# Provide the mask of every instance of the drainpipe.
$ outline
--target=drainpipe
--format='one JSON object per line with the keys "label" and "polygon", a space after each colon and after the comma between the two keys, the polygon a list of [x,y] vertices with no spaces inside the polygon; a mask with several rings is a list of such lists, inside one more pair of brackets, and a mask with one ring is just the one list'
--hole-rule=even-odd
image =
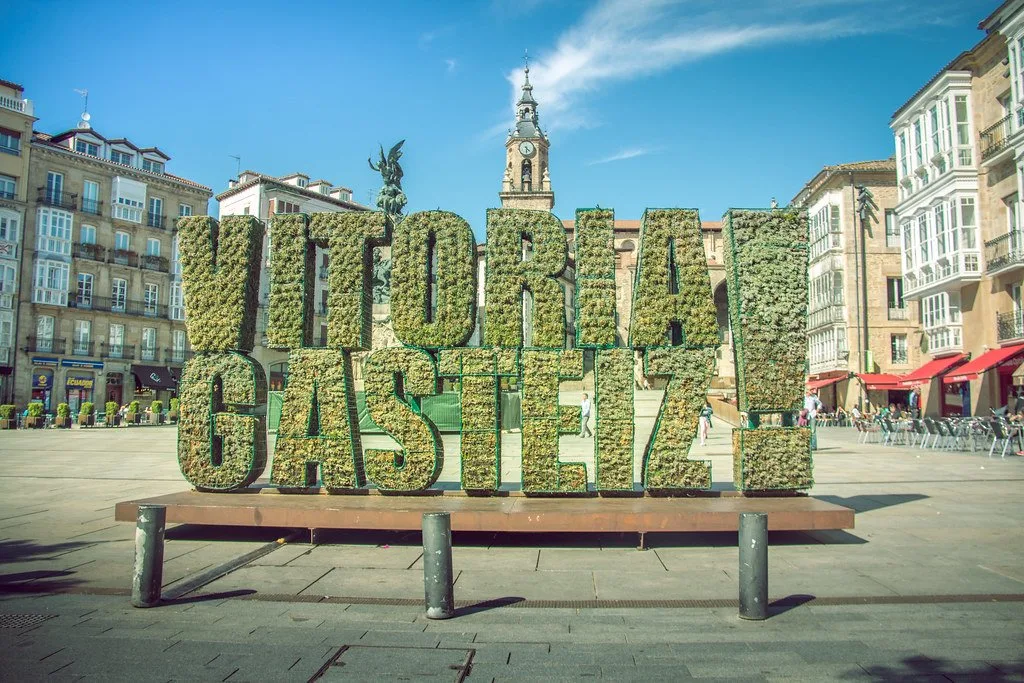
{"label": "drainpipe", "polygon": [[[857,311],[857,330],[858,372],[864,372],[864,346],[861,335],[861,318],[862,314],[860,272],[858,265],[861,252],[855,223],[855,230],[853,231],[855,264],[854,272],[855,282],[855,296]],[[857,214],[855,176],[854,172],[850,170],[849,175],[852,203],[852,213],[856,222]],[[866,410],[866,391],[862,382],[859,382],[860,388],[860,410]]]}

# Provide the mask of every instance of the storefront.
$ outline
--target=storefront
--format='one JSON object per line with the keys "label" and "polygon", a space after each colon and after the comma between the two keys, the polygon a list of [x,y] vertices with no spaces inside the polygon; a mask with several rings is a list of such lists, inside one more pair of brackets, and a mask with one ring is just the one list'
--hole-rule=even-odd
{"label": "storefront", "polygon": [[164,404],[164,409],[168,407],[170,397],[176,393],[177,384],[172,375],[169,368],[161,366],[133,365],[132,369],[135,385],[134,400],[139,400],[143,409],[148,408],[150,403],[154,400],[161,400]]}
{"label": "storefront", "polygon": [[862,373],[857,375],[866,390],[869,404],[866,408],[866,412],[876,413],[891,404],[897,406],[902,405],[906,406],[908,399],[908,391],[902,388],[900,384],[902,377],[896,375],[881,373]]}
{"label": "storefront", "polygon": [[977,402],[978,414],[987,416],[989,409],[1000,410],[1008,407],[1013,390],[1013,375],[1020,365],[1024,351],[1024,343],[990,350],[958,368],[943,378],[947,397],[958,391],[963,404],[961,414],[968,415],[971,402],[971,381],[980,380],[974,388],[978,391]]}
{"label": "storefront", "polygon": [[54,370],[58,365],[58,359],[47,357],[32,357],[32,364],[31,401],[43,403],[45,412],[55,409],[55,405],[52,405],[52,399],[54,380]]}
{"label": "storefront", "polygon": [[69,359],[63,359],[60,366],[66,370],[65,380],[66,400],[72,413],[77,413],[82,403],[87,402],[94,402],[94,389],[96,382],[96,373],[103,370],[103,362]]}
{"label": "storefront", "polygon": [[108,372],[106,376],[105,402],[115,402],[119,406],[123,405],[123,394],[124,374],[117,372]]}
{"label": "storefront", "polygon": [[930,361],[903,377],[900,383],[901,387],[909,391],[915,388],[921,388],[921,416],[932,415],[963,415],[963,405],[970,406],[968,386],[965,400],[963,387],[944,384],[941,380],[945,374],[953,371],[967,360],[967,354],[960,353]]}
{"label": "storefront", "polygon": [[840,373],[831,373],[813,376],[807,380],[807,390],[817,390],[819,399],[825,407],[826,412],[832,412],[841,406],[846,408],[845,403],[849,373],[844,371]]}

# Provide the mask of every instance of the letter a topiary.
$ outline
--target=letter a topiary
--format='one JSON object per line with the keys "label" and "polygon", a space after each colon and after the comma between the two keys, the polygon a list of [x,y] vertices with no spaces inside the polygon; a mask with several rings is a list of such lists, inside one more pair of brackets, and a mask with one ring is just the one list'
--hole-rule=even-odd
{"label": "letter a topiary", "polygon": [[462,218],[452,213],[440,211],[418,212],[399,222],[395,228],[392,241],[391,309],[394,332],[397,339],[407,345],[428,348],[463,345],[473,333],[476,320],[476,274],[475,239],[469,224]]}
{"label": "letter a topiary", "polygon": [[522,444],[522,490],[527,493],[563,493],[586,492],[588,480],[585,463],[559,463],[559,434],[578,433],[580,429],[580,406],[561,406],[558,401],[560,379],[583,379],[583,350],[555,350],[523,349]]}
{"label": "letter a topiary", "polygon": [[291,349],[288,361],[288,382],[285,392],[273,463],[271,481],[275,486],[300,488],[316,486],[318,465],[321,472],[322,485],[328,489],[347,489],[363,487],[365,483],[352,374],[351,353],[332,349]]}
{"label": "letter a topiary", "polygon": [[241,489],[256,481],[265,469],[267,456],[265,407],[267,386],[262,366],[241,353],[222,352],[218,353],[198,353],[185,364],[179,385],[181,400],[178,433],[178,457],[180,469],[187,481],[198,489],[215,491]]}
{"label": "letter a topiary", "polygon": [[615,316],[616,304],[614,234],[614,212],[609,209],[589,209],[576,211],[575,232],[575,300],[576,346],[580,348],[610,348],[617,345]]}
{"label": "letter a topiary", "polygon": [[257,312],[263,229],[263,225],[252,216],[228,216],[220,223],[207,216],[182,217],[178,223],[179,249],[182,271],[184,302],[188,314],[185,322],[191,346],[195,351],[251,351],[253,347]]}
{"label": "letter a topiary", "polygon": [[415,397],[437,394],[438,379],[433,359],[425,350],[410,348],[384,348],[371,353],[366,364],[364,378],[367,408],[372,420],[400,444],[401,450],[369,449],[365,450],[365,465],[367,477],[381,489],[387,491],[410,491],[426,489],[436,482],[443,464],[443,445],[435,425],[422,415]]}
{"label": "letter a topiary", "polygon": [[781,210],[731,210],[724,216],[724,231],[729,310],[735,353],[739,410],[748,414],[751,429],[736,429],[733,433],[734,481],[739,490],[802,489],[813,485],[809,429],[792,427],[757,429],[761,413],[782,413],[784,422],[791,422],[803,393],[807,343],[806,332],[807,272],[807,216],[803,211]]}
{"label": "letter a topiary", "polygon": [[516,209],[490,209],[487,213],[486,289],[487,315],[484,331],[485,345],[497,347],[523,347],[523,296],[526,291],[532,294],[532,340],[528,346],[559,349],[565,346],[565,293],[557,278],[566,269],[567,249],[565,230],[556,217],[548,211]]}

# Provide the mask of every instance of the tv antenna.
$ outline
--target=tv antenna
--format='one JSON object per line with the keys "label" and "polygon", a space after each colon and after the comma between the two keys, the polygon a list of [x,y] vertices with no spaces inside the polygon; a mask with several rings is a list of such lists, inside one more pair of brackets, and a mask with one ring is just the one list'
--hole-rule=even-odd
{"label": "tv antenna", "polygon": [[90,128],[89,122],[91,118],[88,112],[88,89],[79,89],[75,88],[73,91],[82,96],[84,100],[83,111],[79,125],[80,128]]}
{"label": "tv antenna", "polygon": [[240,161],[241,157],[238,155],[227,155],[231,158],[236,159],[236,180],[240,175]]}

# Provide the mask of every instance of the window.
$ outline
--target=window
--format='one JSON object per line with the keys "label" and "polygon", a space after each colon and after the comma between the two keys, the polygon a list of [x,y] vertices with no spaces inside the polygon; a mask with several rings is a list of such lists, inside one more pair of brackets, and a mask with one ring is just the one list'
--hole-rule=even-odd
{"label": "window", "polygon": [[11,348],[13,345],[13,317],[5,316],[0,318],[0,347],[5,348]]}
{"label": "window", "polygon": [[69,265],[63,262],[43,260],[38,260],[35,265],[33,297],[33,303],[47,304],[63,306],[67,306],[67,301],[69,282]]}
{"label": "window", "polygon": [[915,121],[913,125],[915,149],[915,167],[919,168],[924,165],[924,143],[922,131],[922,121],[920,118]]}
{"label": "window", "polygon": [[115,249],[125,251],[130,250],[131,241],[131,237],[129,233],[122,231],[117,231],[115,234]]}
{"label": "window", "polygon": [[903,281],[901,277],[889,277],[887,280],[887,301],[889,309],[904,309],[905,305],[903,297]]}
{"label": "window", "polygon": [[85,320],[76,320],[74,328],[73,345],[72,355],[91,355],[91,321]]}
{"label": "window", "polygon": [[143,170],[158,174],[163,174],[164,170],[164,166],[163,162],[143,158]]}
{"label": "window", "polygon": [[831,249],[841,247],[840,211],[838,206],[832,205],[826,205],[810,217],[809,226],[810,249],[809,256],[812,261]]}
{"label": "window", "polygon": [[151,223],[152,223],[153,218],[162,217],[163,213],[162,204],[162,199],[154,197],[149,199],[148,207]]}
{"label": "window", "polygon": [[276,199],[276,209],[275,213],[282,214],[299,213],[300,211],[299,205],[279,199]]}
{"label": "window", "polygon": [[179,216],[183,217],[188,216],[193,216],[193,211],[192,206],[187,204],[179,204]]}
{"label": "window", "polygon": [[947,254],[947,244],[945,224],[945,204],[940,203],[933,208],[935,237],[936,241],[936,255],[939,259]]}
{"label": "window", "polygon": [[144,312],[146,316],[155,317],[158,315],[158,302],[159,288],[157,284],[150,283],[146,283],[144,291]]}
{"label": "window", "polygon": [[176,233],[172,240],[172,248],[171,269],[172,275],[180,277],[181,275],[181,270],[180,255],[178,243],[178,236]]}
{"label": "window", "polygon": [[4,240],[12,242],[17,242],[19,238],[19,217],[17,214],[0,211],[0,240]]}
{"label": "window", "polygon": [[900,234],[899,227],[896,220],[896,214],[894,210],[886,209],[884,215],[885,221],[886,247],[891,248],[898,248],[900,245]]}
{"label": "window", "polygon": [[146,249],[146,255],[151,256],[160,256],[161,246],[160,240],[155,238],[147,238]]}
{"label": "window", "polygon": [[48,172],[46,186],[46,202],[53,204],[61,204],[63,197],[63,183],[64,177],[62,174],[54,172]]}
{"label": "window", "polygon": [[[4,264],[0,264],[0,293],[11,295],[16,290],[16,270],[14,266]],[[10,309],[13,306],[5,306]]]}
{"label": "window", "polygon": [[0,152],[15,155],[20,155],[20,134],[14,131],[0,128]]}
{"label": "window", "polygon": [[899,136],[899,152],[900,158],[901,178],[909,176],[909,166],[907,146],[906,132],[901,132]]}
{"label": "window", "polygon": [[958,164],[962,166],[968,166],[972,165],[972,151],[967,106],[967,95],[957,95],[954,99],[954,107],[956,119],[955,123],[958,152]]}
{"label": "window", "polygon": [[297,185],[302,188],[305,188],[307,184],[307,180],[301,177],[297,178]]}
{"label": "window", "polygon": [[904,271],[910,271],[914,266],[913,235],[913,222],[908,220],[902,223],[904,263]]}
{"label": "window", "polygon": [[124,357],[124,325],[120,324],[111,324],[109,330],[109,337],[108,342],[109,346],[108,353],[109,357],[114,358],[120,358]]}
{"label": "window", "polygon": [[521,191],[528,192],[532,190],[532,163],[528,160],[523,160],[521,168]]}
{"label": "window", "polygon": [[16,196],[16,179],[13,177],[4,175],[0,175],[0,198],[7,199],[14,199]]}
{"label": "window", "polygon": [[905,334],[894,334],[890,336],[891,360],[892,364],[901,365],[908,363],[907,346],[907,338]]}
{"label": "window", "polygon": [[122,177],[116,177],[112,184],[112,214],[114,218],[141,224],[147,188],[146,184]]}
{"label": "window", "polygon": [[46,207],[39,207],[37,214],[37,235],[36,250],[62,255],[70,255],[72,220],[72,214],[68,212]]}
{"label": "window", "polygon": [[1019,211],[1018,196],[1016,193],[1003,199],[1006,210],[1007,228],[1007,232],[1016,232],[1020,227],[1020,220]]}
{"label": "window", "polygon": [[[975,207],[975,200],[971,197],[962,197],[959,201],[960,226],[963,237],[964,248],[971,249],[977,249],[977,244],[976,233],[977,229]],[[954,198],[952,205],[953,214],[957,212],[956,201]]]}
{"label": "window", "polygon": [[157,333],[156,328],[142,328],[142,360],[147,360],[151,361],[156,359]]}
{"label": "window", "polygon": [[96,144],[80,138],[76,138],[75,151],[84,154],[96,157],[99,157],[99,146]]}
{"label": "window", "polygon": [[172,330],[172,362],[182,363],[186,360],[185,355],[185,330]]}
{"label": "window", "polygon": [[111,155],[110,160],[113,162],[131,166],[133,163],[133,155],[130,153],[124,152],[117,150],[111,150]]}
{"label": "window", "polygon": [[94,245],[96,242],[96,227],[89,225],[82,225],[80,228],[80,243],[85,244]]}
{"label": "window", "polygon": [[82,212],[96,215],[100,215],[99,188],[99,184],[93,181],[85,180],[83,183]]}
{"label": "window", "polygon": [[91,308],[92,304],[93,288],[93,275],[88,273],[79,273],[77,277],[77,284],[76,303],[78,308]]}
{"label": "window", "polygon": [[124,313],[126,309],[127,280],[120,278],[114,278],[112,281],[111,296],[111,311]]}
{"label": "window", "polygon": [[918,228],[918,235],[922,264],[929,262],[930,242],[930,238],[928,226],[927,213],[923,213],[917,218]]}
{"label": "window", "polygon": [[54,319],[52,316],[40,316],[37,321],[36,338],[36,351],[53,351]]}
{"label": "window", "polygon": [[170,306],[169,317],[173,320],[184,320],[185,316],[183,301],[183,290],[180,282],[176,281],[171,284],[170,301]]}

